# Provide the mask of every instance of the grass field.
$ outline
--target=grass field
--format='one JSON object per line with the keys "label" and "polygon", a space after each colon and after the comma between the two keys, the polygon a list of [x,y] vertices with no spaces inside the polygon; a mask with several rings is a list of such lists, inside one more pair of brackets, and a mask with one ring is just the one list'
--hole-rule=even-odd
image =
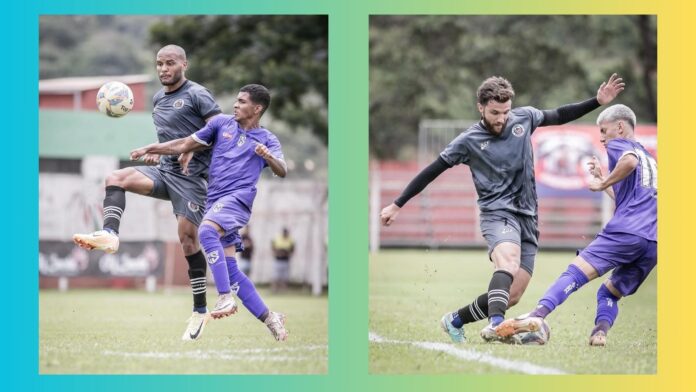
{"label": "grass field", "polygon": [[[657,343],[656,320],[656,270],[652,274],[635,295],[621,299],[618,318],[608,337],[608,344],[605,348],[588,347],[588,337],[594,322],[597,289],[604,279],[596,279],[576,292],[547,319],[551,328],[551,340],[546,346],[511,346],[498,343],[485,344],[477,334],[487,324],[483,321],[465,326],[468,343],[454,346],[438,325],[442,315],[469,303],[486,289],[493,270],[485,251],[441,251],[399,250],[381,252],[370,257],[369,350],[369,372],[374,374],[497,373],[546,373],[620,374],[655,373]],[[548,287],[565,269],[574,256],[574,252],[542,252],[537,258],[534,276],[527,291],[519,304],[508,311],[507,316],[513,317],[531,310]]]}
{"label": "grass field", "polygon": [[[276,374],[326,374],[328,367],[328,298],[296,294],[273,296],[261,289],[261,294],[272,309],[284,312],[288,318],[286,326],[290,334],[287,342],[276,342],[263,324],[256,319],[241,305],[238,313],[227,318],[209,322],[201,339],[197,341],[181,341],[191,305],[191,295],[183,289],[170,294],[115,290],[72,290],[68,292],[40,291],[39,336],[39,370],[41,374]],[[215,298],[209,288],[208,303],[214,305]]]}

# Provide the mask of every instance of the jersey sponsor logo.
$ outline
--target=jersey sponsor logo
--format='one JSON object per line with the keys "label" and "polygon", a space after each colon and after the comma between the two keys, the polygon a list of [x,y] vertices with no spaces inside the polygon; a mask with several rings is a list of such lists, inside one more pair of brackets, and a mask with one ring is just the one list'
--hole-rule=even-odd
{"label": "jersey sponsor logo", "polygon": [[188,207],[190,211],[194,212],[198,212],[200,210],[200,206],[189,201],[187,204]]}
{"label": "jersey sponsor logo", "polygon": [[175,101],[172,106],[176,109],[180,109],[184,107],[184,101],[183,99],[179,99]]}
{"label": "jersey sponsor logo", "polygon": [[480,148],[481,150],[485,150],[488,146],[490,142],[491,141],[486,141],[480,144]]}
{"label": "jersey sponsor logo", "polygon": [[213,264],[219,259],[218,251],[216,250],[206,254],[208,263],[212,265]]}
{"label": "jersey sponsor logo", "polygon": [[521,137],[525,132],[525,130],[523,126],[519,124],[516,124],[512,129],[512,134],[517,137]]}
{"label": "jersey sponsor logo", "polygon": [[239,139],[237,143],[237,146],[241,146],[240,147],[245,143],[246,139],[246,135],[242,134]]}
{"label": "jersey sponsor logo", "polygon": [[223,138],[228,139],[232,139],[233,135],[229,132],[228,131],[224,131],[222,134]]}
{"label": "jersey sponsor logo", "polygon": [[216,213],[220,211],[223,208],[224,204],[222,203],[216,203],[213,207],[212,209],[214,213]]}

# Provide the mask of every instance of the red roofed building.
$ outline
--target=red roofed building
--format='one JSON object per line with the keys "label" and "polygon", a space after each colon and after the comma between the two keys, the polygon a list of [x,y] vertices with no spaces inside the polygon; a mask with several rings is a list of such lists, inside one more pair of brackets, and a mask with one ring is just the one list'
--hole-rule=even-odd
{"label": "red roofed building", "polygon": [[147,108],[145,91],[147,83],[153,78],[147,74],[138,75],[104,76],[84,77],[74,77],[39,80],[39,108],[44,109],[96,110],[96,95],[100,87],[108,81],[118,81],[127,84],[132,90],[134,97],[134,104],[133,111],[143,111]]}

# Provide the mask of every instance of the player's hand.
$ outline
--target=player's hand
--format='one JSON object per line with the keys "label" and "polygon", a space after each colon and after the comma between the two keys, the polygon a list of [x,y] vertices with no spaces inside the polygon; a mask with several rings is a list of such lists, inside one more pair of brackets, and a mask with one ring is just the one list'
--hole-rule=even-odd
{"label": "player's hand", "polygon": [[270,152],[270,151],[265,145],[261,144],[257,144],[255,148],[255,153],[260,156],[264,159],[267,160],[273,158],[273,156]]}
{"label": "player's hand", "polygon": [[595,192],[599,191],[603,191],[606,187],[604,186],[603,182],[604,181],[599,178],[595,177],[590,180],[588,188],[590,190]]}
{"label": "player's hand", "polygon": [[146,154],[147,154],[146,150],[143,146],[143,148],[136,149],[130,152],[130,159],[133,161],[139,160],[142,157]]}
{"label": "player's hand", "polygon": [[380,218],[382,225],[386,226],[390,226],[395,220],[400,211],[401,208],[393,203],[383,209],[380,214]]}
{"label": "player's hand", "polygon": [[589,171],[589,172],[593,177],[594,178],[603,179],[601,168],[601,165],[598,158],[595,156],[593,156],[590,162],[587,163]]}
{"label": "player's hand", "polygon": [[602,83],[598,89],[596,97],[600,105],[604,105],[614,100],[618,94],[624,90],[625,86],[623,79],[619,77],[616,73],[611,75],[608,81]]}
{"label": "player's hand", "polygon": [[182,169],[182,173],[185,175],[189,175],[189,173],[188,166],[194,154],[193,152],[189,152],[185,153],[179,154],[178,161]]}
{"label": "player's hand", "polygon": [[145,164],[150,165],[155,165],[159,164],[160,159],[160,155],[159,154],[145,153],[147,154],[143,155],[142,160]]}

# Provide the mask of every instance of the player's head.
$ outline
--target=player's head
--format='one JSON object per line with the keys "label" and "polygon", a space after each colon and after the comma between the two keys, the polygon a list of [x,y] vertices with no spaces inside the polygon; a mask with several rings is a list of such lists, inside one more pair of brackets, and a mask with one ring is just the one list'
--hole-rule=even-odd
{"label": "player's head", "polygon": [[481,115],[483,121],[487,129],[498,136],[502,131],[512,107],[512,100],[515,94],[510,82],[504,78],[497,76],[492,76],[482,82],[477,91],[477,107]]}
{"label": "player's head", "polygon": [[156,59],[156,67],[159,79],[163,86],[173,86],[177,87],[186,80],[185,73],[188,65],[185,50],[179,46],[175,45],[166,45],[158,51]]}
{"label": "player's head", "polygon": [[238,121],[247,119],[260,118],[269,106],[271,99],[270,94],[267,88],[258,84],[250,84],[240,88],[234,107],[234,112],[235,116]]}
{"label": "player's head", "polygon": [[597,119],[597,124],[600,128],[600,142],[605,145],[610,140],[617,138],[625,138],[632,139],[634,130],[636,123],[636,115],[630,108],[622,104],[616,104],[607,108],[600,113]]}

